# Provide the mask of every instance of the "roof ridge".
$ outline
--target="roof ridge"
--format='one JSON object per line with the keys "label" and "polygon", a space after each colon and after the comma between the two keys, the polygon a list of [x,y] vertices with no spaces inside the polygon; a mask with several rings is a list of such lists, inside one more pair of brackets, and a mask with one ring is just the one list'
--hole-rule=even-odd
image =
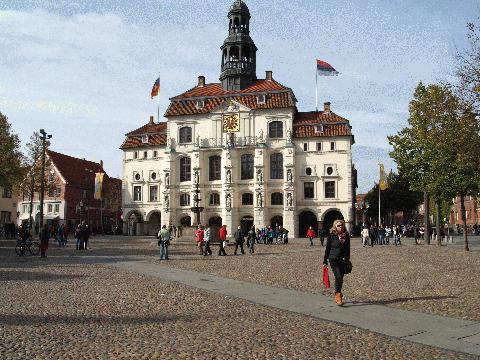
{"label": "roof ridge", "polygon": [[50,153],[51,153],[65,157],[77,160],[77,161],[81,161],[93,164],[100,166],[101,165],[99,161],[98,163],[93,161],[80,158],[75,157],[70,155],[65,154],[48,149],[46,149],[47,154]]}

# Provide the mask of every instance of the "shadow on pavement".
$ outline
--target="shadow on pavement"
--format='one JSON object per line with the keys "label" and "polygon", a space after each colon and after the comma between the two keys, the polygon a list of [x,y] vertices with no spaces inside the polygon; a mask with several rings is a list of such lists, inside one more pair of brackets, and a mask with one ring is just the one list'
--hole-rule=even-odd
{"label": "shadow on pavement", "polygon": [[53,281],[67,279],[65,280],[71,279],[75,279],[87,277],[83,275],[55,274],[43,272],[19,271],[0,271],[0,282],[9,281]]}
{"label": "shadow on pavement", "polygon": [[458,297],[454,296],[424,296],[422,297],[409,297],[393,299],[384,300],[362,301],[353,301],[345,303],[344,307],[362,306],[367,305],[385,305],[390,304],[410,301],[431,300],[454,299]]}

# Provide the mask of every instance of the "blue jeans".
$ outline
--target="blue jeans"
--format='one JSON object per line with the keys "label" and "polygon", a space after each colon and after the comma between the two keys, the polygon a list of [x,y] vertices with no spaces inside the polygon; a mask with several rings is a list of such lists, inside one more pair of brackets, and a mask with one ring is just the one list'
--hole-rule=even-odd
{"label": "blue jeans", "polygon": [[166,244],[166,241],[162,240],[161,242],[160,240],[160,257],[161,261],[163,259],[168,260],[168,246],[164,245]]}

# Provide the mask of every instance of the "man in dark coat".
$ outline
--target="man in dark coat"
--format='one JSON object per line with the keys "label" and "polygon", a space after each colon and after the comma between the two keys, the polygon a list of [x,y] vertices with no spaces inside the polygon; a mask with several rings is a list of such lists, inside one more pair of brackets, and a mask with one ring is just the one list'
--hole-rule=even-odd
{"label": "man in dark coat", "polygon": [[234,234],[235,244],[235,248],[234,255],[237,255],[237,251],[238,247],[240,247],[241,253],[244,254],[245,254],[243,246],[245,240],[244,239],[244,235],[240,225],[238,227]]}

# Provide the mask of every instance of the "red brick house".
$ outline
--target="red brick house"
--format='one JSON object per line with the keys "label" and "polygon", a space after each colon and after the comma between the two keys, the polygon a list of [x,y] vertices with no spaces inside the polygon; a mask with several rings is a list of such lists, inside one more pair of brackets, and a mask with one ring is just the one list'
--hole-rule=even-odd
{"label": "red brick house", "polygon": [[[466,196],[464,200],[465,204],[466,222],[469,227],[479,223],[479,205],[478,201],[475,197],[471,196]],[[461,215],[461,210],[460,197],[455,197],[457,198],[452,199],[452,205],[450,213],[449,221],[450,225],[454,226],[458,224],[463,229],[463,221]]]}
{"label": "red brick house", "polygon": [[[103,226],[105,231],[110,231],[114,225],[118,225],[121,217],[121,180],[109,177],[103,169],[103,162],[98,163],[47,150],[46,155],[51,165],[45,170],[54,185],[45,193],[44,204],[44,220],[48,223],[66,224],[71,229],[82,220],[86,220],[94,230],[101,230],[101,221],[103,217]],[[25,195],[22,200],[18,202],[19,222],[28,221],[30,204],[30,200]],[[102,200],[94,200],[95,182],[95,175],[98,171],[105,173],[103,181]],[[35,192],[33,204],[34,208],[33,215],[35,222],[35,228],[38,228],[40,207],[39,200],[39,194]]]}

